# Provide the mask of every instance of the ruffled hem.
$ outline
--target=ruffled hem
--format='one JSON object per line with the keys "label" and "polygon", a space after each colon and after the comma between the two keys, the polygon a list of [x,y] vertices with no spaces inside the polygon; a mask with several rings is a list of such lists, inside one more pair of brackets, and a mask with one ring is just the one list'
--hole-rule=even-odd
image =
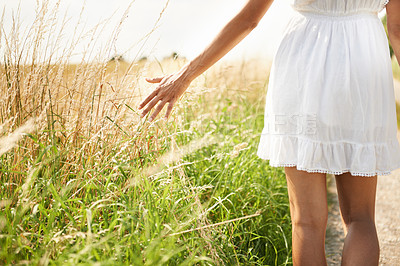
{"label": "ruffled hem", "polygon": [[383,175],[390,175],[391,171],[378,172],[374,173],[363,173],[350,171],[349,169],[341,171],[332,171],[324,169],[310,169],[299,166],[295,164],[275,163],[271,163],[270,161],[269,165],[275,167],[294,167],[294,166],[299,170],[308,171],[306,172],[313,173],[325,173],[329,174],[338,175],[345,173],[350,172],[351,175],[356,176],[372,177],[373,176],[378,175],[382,176]]}
{"label": "ruffled hem", "polygon": [[269,165],[275,167],[291,167],[295,166],[299,170],[303,170],[312,173],[325,173],[337,175],[349,172],[354,176],[360,176],[371,177],[377,175],[390,175],[393,170],[400,168],[400,146],[397,139],[390,140],[386,143],[368,143],[366,144],[342,141],[332,142],[320,142],[300,136],[280,135],[273,135],[263,134],[258,148],[257,155],[262,159],[269,160]]}

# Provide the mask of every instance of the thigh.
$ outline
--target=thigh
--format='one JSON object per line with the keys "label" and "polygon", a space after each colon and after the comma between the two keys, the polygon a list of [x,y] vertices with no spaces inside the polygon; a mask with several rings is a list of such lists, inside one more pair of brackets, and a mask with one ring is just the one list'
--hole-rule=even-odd
{"label": "thigh", "polygon": [[326,177],[326,173],[311,173],[296,169],[296,167],[285,167],[286,176],[290,203],[290,210],[293,223],[294,222],[306,223],[313,224],[317,223],[318,225],[326,223],[328,213],[327,200]]}
{"label": "thigh", "polygon": [[353,176],[349,173],[345,173],[340,175],[335,175],[339,202],[341,212],[344,223],[347,225],[353,221],[360,220],[369,220],[374,221],[376,192],[377,184],[377,176],[369,177],[357,176]]}

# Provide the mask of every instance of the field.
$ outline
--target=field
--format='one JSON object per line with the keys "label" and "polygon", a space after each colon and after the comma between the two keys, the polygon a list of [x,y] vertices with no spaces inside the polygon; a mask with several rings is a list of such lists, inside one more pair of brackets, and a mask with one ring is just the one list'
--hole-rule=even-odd
{"label": "field", "polygon": [[[115,262],[151,265],[164,263],[173,264],[191,264],[196,262],[208,264],[244,263],[261,264],[281,264],[290,262],[290,229],[285,181],[282,171],[271,168],[255,156],[258,135],[262,127],[263,97],[267,74],[251,63],[243,65],[217,68],[203,77],[181,102],[169,122],[139,120],[135,102],[141,97],[129,97],[136,92],[135,85],[124,87],[124,79],[132,75],[138,79],[150,64],[131,68],[125,63],[110,63],[103,65],[68,66],[63,69],[57,65],[39,65],[31,68],[8,64],[1,75],[8,80],[2,80],[2,126],[1,187],[0,242],[2,263],[70,263]],[[179,67],[180,61],[161,62],[168,69]],[[97,78],[93,73],[104,73]],[[29,132],[23,136],[18,132]],[[22,73],[19,77],[12,73]]]}
{"label": "field", "polygon": [[[268,79],[268,62],[251,61],[219,64],[196,80],[174,110],[170,121],[140,119],[137,105],[154,87],[145,83],[144,78],[176,71],[185,63],[184,59],[167,58],[161,61],[137,60],[130,63],[105,57],[97,58],[89,63],[85,56],[81,63],[69,63],[73,48],[64,49],[62,58],[53,57],[61,43],[48,15],[52,12],[43,12],[30,34],[2,32],[1,48],[5,51],[1,66],[0,101],[0,184],[0,264],[52,264],[73,265],[77,264],[186,265],[230,265],[234,264],[283,265],[291,263],[291,230],[286,185],[283,170],[269,167],[267,163],[257,158],[255,153],[263,123],[264,98]],[[89,46],[87,54],[94,53]]]}
{"label": "field", "polygon": [[24,265],[28,264],[53,265],[99,264],[104,265],[291,265],[291,229],[285,176],[282,168],[273,168],[255,155],[263,124],[264,100],[268,85],[269,62],[258,60],[219,63],[196,80],[175,108],[169,121],[140,119],[138,104],[155,87],[145,83],[144,77],[152,77],[177,71],[185,63],[185,59],[166,58],[162,60],[110,60],[113,43],[104,48],[104,53],[89,62],[86,57],[96,52],[90,42],[81,62],[71,63],[70,59],[81,35],[77,34],[62,51],[62,57],[58,58],[62,35],[54,25],[56,19],[44,4],[31,31],[19,31],[17,26],[10,32],[2,31],[0,47],[4,52],[0,68],[0,264]]}

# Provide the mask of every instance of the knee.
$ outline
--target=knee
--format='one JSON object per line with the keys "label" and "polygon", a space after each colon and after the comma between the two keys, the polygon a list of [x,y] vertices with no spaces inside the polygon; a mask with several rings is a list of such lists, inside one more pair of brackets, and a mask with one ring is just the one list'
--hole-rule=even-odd
{"label": "knee", "polygon": [[364,224],[367,225],[371,225],[375,226],[375,222],[374,219],[373,214],[365,212],[366,213],[353,213],[349,212],[347,213],[342,213],[342,216],[344,224],[348,227],[353,224],[358,223]]}
{"label": "knee", "polygon": [[326,211],[315,211],[312,213],[302,214],[298,214],[293,217],[292,220],[292,226],[294,227],[308,229],[312,230],[325,232],[327,224],[328,218],[328,212]]}

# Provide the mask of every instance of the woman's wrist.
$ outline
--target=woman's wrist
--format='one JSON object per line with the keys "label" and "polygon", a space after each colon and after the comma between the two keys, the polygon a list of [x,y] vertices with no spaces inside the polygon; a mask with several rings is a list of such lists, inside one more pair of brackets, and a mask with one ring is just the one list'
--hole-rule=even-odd
{"label": "woman's wrist", "polygon": [[181,72],[181,76],[184,81],[191,82],[198,77],[201,73],[199,75],[198,71],[199,72],[196,68],[196,67],[193,63],[193,61],[191,61],[182,67]]}

